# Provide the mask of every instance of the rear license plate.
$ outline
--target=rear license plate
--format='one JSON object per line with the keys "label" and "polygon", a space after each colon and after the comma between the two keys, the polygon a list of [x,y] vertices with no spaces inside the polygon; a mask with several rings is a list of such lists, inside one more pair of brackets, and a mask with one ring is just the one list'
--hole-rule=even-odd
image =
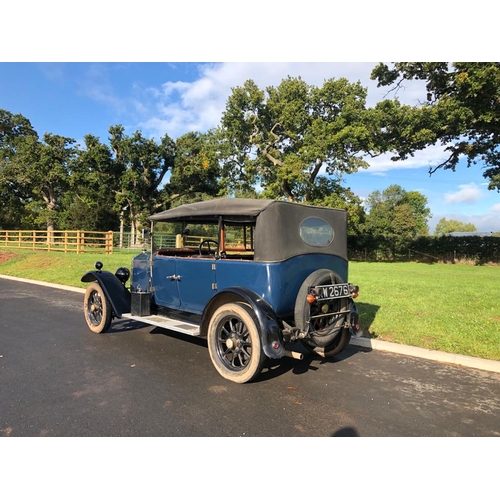
{"label": "rear license plate", "polygon": [[339,298],[352,297],[351,288],[349,284],[337,284],[333,285],[326,285],[318,286],[314,287],[318,300],[327,300]]}

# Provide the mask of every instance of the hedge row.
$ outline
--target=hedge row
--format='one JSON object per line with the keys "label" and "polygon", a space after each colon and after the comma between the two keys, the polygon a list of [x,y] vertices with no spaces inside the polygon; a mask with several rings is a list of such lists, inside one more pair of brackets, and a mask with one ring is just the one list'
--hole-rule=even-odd
{"label": "hedge row", "polygon": [[408,240],[403,242],[387,237],[377,237],[370,235],[348,236],[349,258],[353,260],[406,260],[442,262],[450,262],[467,261],[475,264],[500,263],[500,237],[481,237],[477,236],[455,237],[450,236],[432,237],[421,237],[414,240]]}

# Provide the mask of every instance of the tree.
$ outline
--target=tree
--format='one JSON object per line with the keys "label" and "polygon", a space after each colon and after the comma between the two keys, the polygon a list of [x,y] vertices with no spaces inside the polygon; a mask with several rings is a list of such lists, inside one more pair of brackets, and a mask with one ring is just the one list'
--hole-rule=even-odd
{"label": "tree", "polygon": [[119,189],[116,195],[116,201],[122,207],[126,207],[130,221],[133,244],[139,224],[146,222],[148,216],[160,205],[159,198],[159,188],[167,173],[173,167],[175,147],[174,142],[167,134],[158,143],[153,139],[143,137],[141,131],[136,131],[131,137],[125,136],[123,125],[116,125],[109,128],[111,146],[114,153],[114,159],[117,164],[117,168],[123,172],[120,178]]}
{"label": "tree", "polygon": [[448,157],[441,163],[429,168],[430,175],[441,168],[455,170],[461,158],[466,158],[468,167],[482,161],[488,167],[482,175],[489,180],[489,189],[496,189],[500,192],[500,152],[498,147],[500,139],[500,62],[473,62],[448,64],[443,62],[396,62],[390,67],[381,63],[374,68],[371,78],[378,81],[378,86],[392,86],[391,91],[396,91],[403,86],[405,80],[422,80],[426,82],[426,95],[422,97],[422,104],[414,107],[400,107],[396,100],[393,104],[392,113],[384,129],[386,139],[391,142],[395,160],[404,159],[427,146],[439,143],[446,146]]}
{"label": "tree", "polygon": [[408,192],[398,185],[392,185],[383,191],[375,191],[370,194],[365,203],[368,209],[363,231],[374,236],[382,237],[392,241],[394,250],[401,250],[407,242],[412,240],[419,236],[428,235],[428,221],[431,215],[430,210],[427,206],[427,197],[416,191]]}
{"label": "tree", "polygon": [[[322,87],[308,85],[300,78],[288,77],[276,87],[267,87],[264,92],[251,80],[246,81],[243,86],[234,88],[229,98],[217,133],[220,140],[220,153],[223,169],[223,181],[233,189],[244,189],[257,185],[263,189],[262,195],[267,198],[282,198],[295,202],[320,202],[325,192],[320,185],[323,177],[341,187],[342,176],[368,166],[362,155],[381,153],[383,148],[373,140],[378,129],[379,113],[365,108],[366,90],[358,83],[353,84],[344,79],[332,79],[325,81]],[[335,190],[341,196],[341,188]],[[349,192],[343,202],[349,197]]]}
{"label": "tree", "polygon": [[441,236],[448,235],[453,232],[476,232],[477,230],[476,226],[471,223],[465,223],[457,220],[451,219],[441,218],[437,224],[435,230],[434,234],[437,236]]}
{"label": "tree", "polygon": [[30,121],[21,114],[13,114],[5,109],[0,109],[0,161],[3,162],[7,161],[12,158],[17,148],[16,144],[25,137],[32,136],[38,138],[38,135],[31,125]]}
{"label": "tree", "polygon": [[217,157],[217,147],[214,133],[210,131],[204,134],[193,132],[186,133],[175,141],[175,156],[169,183],[164,185],[163,195],[165,208],[169,207],[172,202],[179,203],[181,198],[188,196],[192,200],[200,196],[216,196],[220,189],[219,182],[219,167]]}
{"label": "tree", "polygon": [[35,214],[35,222],[45,224],[48,231],[53,231],[58,218],[62,199],[69,187],[69,178],[76,152],[74,139],[47,133],[43,136],[43,141],[39,141],[37,135],[30,134],[17,138],[15,142],[15,152],[4,163],[2,170],[2,175],[4,179],[24,192],[24,197],[27,201],[25,206]]}
{"label": "tree", "polygon": [[99,138],[88,133],[84,138],[84,147],[77,150],[77,157],[72,170],[70,180],[70,188],[64,200],[65,211],[61,218],[61,225],[66,229],[81,229],[103,231],[118,228],[120,211],[116,201],[116,196],[119,191],[120,176],[123,172],[122,165],[114,161],[111,150],[107,145],[100,142]]}
{"label": "tree", "polygon": [[25,204],[26,200],[29,196],[25,188],[16,177],[11,175],[11,164],[17,150],[19,144],[27,137],[33,137],[37,139],[38,135],[27,118],[20,114],[13,114],[6,110],[0,108],[0,228],[9,229],[20,228],[27,215]]}

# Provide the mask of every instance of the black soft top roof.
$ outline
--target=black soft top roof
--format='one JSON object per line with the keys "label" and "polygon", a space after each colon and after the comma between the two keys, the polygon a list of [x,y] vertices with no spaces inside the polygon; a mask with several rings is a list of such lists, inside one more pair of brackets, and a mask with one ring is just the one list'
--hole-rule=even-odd
{"label": "black soft top roof", "polygon": [[[255,225],[254,239],[254,261],[281,261],[297,255],[308,254],[325,254],[336,255],[347,260],[347,214],[345,210],[322,207],[317,207],[276,200],[265,200],[230,198],[223,198],[183,205],[151,216],[151,221],[182,222],[197,224],[217,223],[221,218],[225,223],[234,224],[250,224]],[[326,221],[333,230],[334,238],[327,246],[313,246],[307,243],[301,236],[301,223],[309,218],[318,218]]]}
{"label": "black soft top roof", "polygon": [[233,217],[237,220],[241,217],[242,219],[255,217],[259,214],[275,201],[271,200],[245,199],[235,198],[223,198],[199,202],[183,205],[177,207],[151,216],[149,220],[156,221],[172,221],[189,220],[202,223],[205,222],[216,221],[220,216],[225,217]]}

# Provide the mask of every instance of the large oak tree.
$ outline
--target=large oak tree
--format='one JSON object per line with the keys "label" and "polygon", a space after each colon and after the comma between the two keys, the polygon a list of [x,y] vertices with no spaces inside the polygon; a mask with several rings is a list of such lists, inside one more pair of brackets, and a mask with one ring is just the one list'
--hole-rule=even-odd
{"label": "large oak tree", "polygon": [[[370,110],[365,107],[366,91],[359,83],[351,83],[343,78],[326,80],[321,87],[309,85],[300,78],[288,77],[277,86],[261,89],[251,80],[246,81],[243,86],[233,88],[217,132],[220,139],[220,152],[223,170],[223,181],[233,189],[247,189],[252,186],[259,186],[264,197],[286,199],[290,201],[321,204],[330,194],[335,193],[342,201],[355,197],[341,186],[343,176],[369,166],[363,156],[377,154],[384,149],[377,141],[376,129],[380,118],[378,110]],[[333,202],[331,195],[328,204]]]}
{"label": "large oak tree", "polygon": [[394,93],[409,80],[423,80],[426,84],[426,89],[421,98],[421,103],[416,106],[400,106],[396,100],[393,104],[384,132],[395,153],[394,160],[405,159],[416,151],[435,144],[444,144],[447,156],[443,162],[431,166],[429,170],[431,174],[441,168],[455,170],[460,160],[465,159],[468,167],[480,163],[486,166],[483,176],[489,181],[489,189],[500,189],[500,62],[457,62],[450,64],[443,62],[394,62],[391,66],[381,63],[374,68],[371,78],[378,81],[378,86],[385,86]]}

